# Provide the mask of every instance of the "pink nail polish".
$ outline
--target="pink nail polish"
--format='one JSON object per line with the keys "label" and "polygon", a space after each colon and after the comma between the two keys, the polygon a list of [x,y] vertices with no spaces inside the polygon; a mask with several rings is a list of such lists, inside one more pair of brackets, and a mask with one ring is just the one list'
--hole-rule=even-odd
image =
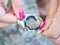
{"label": "pink nail polish", "polygon": [[46,23],[44,22],[40,27],[39,29],[41,30],[45,28],[46,27]]}
{"label": "pink nail polish", "polygon": [[20,11],[19,14],[19,19],[22,20],[26,17],[25,16],[24,11]]}

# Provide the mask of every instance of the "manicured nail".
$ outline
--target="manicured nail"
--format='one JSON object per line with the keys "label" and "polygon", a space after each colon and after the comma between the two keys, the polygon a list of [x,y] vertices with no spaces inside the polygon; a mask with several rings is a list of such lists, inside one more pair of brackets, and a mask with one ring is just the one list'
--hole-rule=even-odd
{"label": "manicured nail", "polygon": [[42,30],[46,27],[46,23],[44,22],[40,27],[39,29]]}
{"label": "manicured nail", "polygon": [[24,11],[20,11],[19,14],[19,19],[22,20],[26,17],[25,16]]}

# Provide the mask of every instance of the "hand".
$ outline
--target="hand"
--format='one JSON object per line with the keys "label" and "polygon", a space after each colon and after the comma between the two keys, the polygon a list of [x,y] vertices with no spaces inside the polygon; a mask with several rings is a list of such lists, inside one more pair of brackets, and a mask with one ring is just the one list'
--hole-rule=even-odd
{"label": "hand", "polygon": [[47,16],[46,19],[46,25],[47,23],[45,30],[47,30],[42,33],[42,34],[47,37],[51,40],[53,41],[58,45],[60,45],[60,1],[58,0],[51,0],[50,5],[49,11]]}
{"label": "hand", "polygon": [[6,13],[6,12],[2,6],[0,4],[0,28],[3,28],[8,26],[12,24],[17,22],[17,20],[16,16],[15,16],[11,13]]}
{"label": "hand", "polygon": [[15,13],[17,17],[18,19],[19,17],[19,13],[20,11],[24,11],[24,0],[12,0],[12,6]]}
{"label": "hand", "polygon": [[[13,11],[11,12],[14,12],[15,16],[11,13],[6,13],[4,9],[3,10],[4,13],[3,14],[1,9],[0,12],[0,24],[1,24],[0,28],[3,28],[8,26],[12,24],[12,23],[16,23],[17,22],[17,18],[19,18],[19,13],[22,9],[23,12],[24,8],[24,1],[22,0],[10,0],[12,1],[12,5]],[[6,4],[8,0],[6,2],[5,0],[4,6],[6,7],[5,3]],[[21,2],[21,3],[20,4],[20,2]]]}

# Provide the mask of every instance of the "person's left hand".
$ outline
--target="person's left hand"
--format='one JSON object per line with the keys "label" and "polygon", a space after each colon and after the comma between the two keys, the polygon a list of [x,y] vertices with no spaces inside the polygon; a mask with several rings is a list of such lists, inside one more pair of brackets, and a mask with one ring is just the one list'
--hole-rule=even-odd
{"label": "person's left hand", "polygon": [[[0,28],[3,28],[11,25],[12,24],[17,22],[17,18],[18,17],[14,16],[14,14],[9,12],[10,13],[6,13],[5,9],[3,8],[1,4],[0,5]],[[12,12],[13,12],[13,11],[12,10]]]}
{"label": "person's left hand", "polygon": [[[46,19],[46,25],[47,23],[46,32],[45,30],[42,34],[47,37],[58,45],[60,45],[60,2],[57,1],[59,0],[51,0],[50,5],[49,11],[47,16]],[[54,2],[54,3],[53,4],[53,2]]]}
{"label": "person's left hand", "polygon": [[24,11],[24,0],[12,0],[12,7],[17,18],[21,18],[19,16],[20,11]]}

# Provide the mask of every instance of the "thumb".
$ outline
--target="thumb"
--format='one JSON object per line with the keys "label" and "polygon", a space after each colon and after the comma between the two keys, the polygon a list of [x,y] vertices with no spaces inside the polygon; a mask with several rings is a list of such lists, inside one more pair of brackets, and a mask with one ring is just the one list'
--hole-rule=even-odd
{"label": "thumb", "polygon": [[0,15],[0,20],[1,22],[12,23],[16,23],[17,22],[17,18],[14,16],[12,15],[14,14],[8,13],[4,15]]}

